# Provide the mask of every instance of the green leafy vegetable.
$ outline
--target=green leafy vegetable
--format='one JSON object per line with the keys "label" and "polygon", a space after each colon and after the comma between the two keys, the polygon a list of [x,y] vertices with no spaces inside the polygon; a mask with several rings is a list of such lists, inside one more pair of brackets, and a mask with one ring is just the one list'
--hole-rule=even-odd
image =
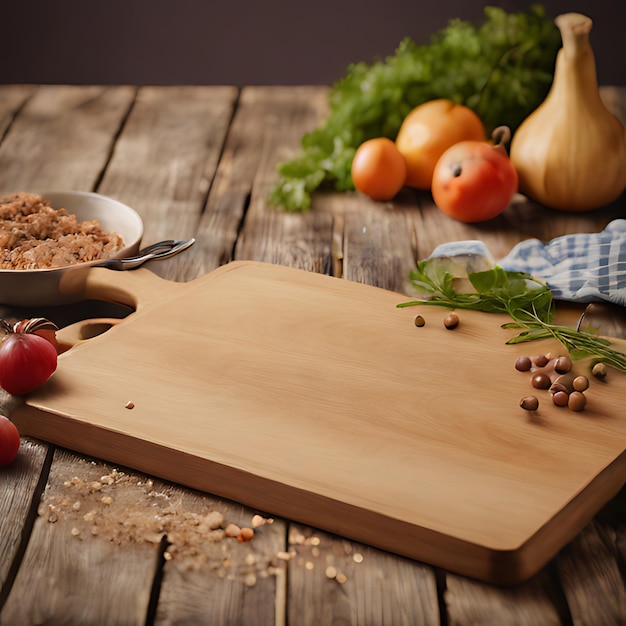
{"label": "green leafy vegetable", "polygon": [[[436,305],[451,308],[468,309],[492,313],[508,314],[514,320],[501,326],[505,328],[519,329],[521,333],[506,343],[515,344],[542,339],[556,339],[565,347],[573,359],[590,358],[626,372],[626,354],[613,349],[607,339],[564,326],[553,324],[554,306],[551,291],[546,285],[527,274],[507,271],[498,266],[474,272],[466,272],[454,260],[434,258],[419,262],[416,269],[409,276],[418,293],[424,294],[424,299],[398,304],[399,308],[417,305]],[[466,285],[468,290],[458,291],[459,285]]]}
{"label": "green leafy vegetable", "polygon": [[329,96],[330,113],[319,126],[303,136],[300,153],[292,160],[279,164],[280,181],[269,193],[269,203],[295,212],[310,208],[312,192],[323,186],[345,191],[354,189],[350,173],[351,164],[356,148],[367,139],[385,136],[394,140],[405,116],[419,104],[437,98],[446,98],[469,107],[477,113],[490,133],[496,126],[507,125],[513,130],[543,101],[552,81],[555,59],[561,43],[559,31],[541,7],[537,6],[524,13],[508,13],[501,8],[485,7],[485,22],[479,26],[456,19],[432,37],[430,44],[418,45],[409,38],[405,38],[391,57],[371,63],[360,62],[349,66],[346,75],[332,86]]}

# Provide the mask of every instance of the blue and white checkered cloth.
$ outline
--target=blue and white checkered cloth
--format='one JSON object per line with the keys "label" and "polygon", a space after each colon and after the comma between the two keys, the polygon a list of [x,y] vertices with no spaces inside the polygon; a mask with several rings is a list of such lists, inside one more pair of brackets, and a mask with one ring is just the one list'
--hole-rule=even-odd
{"label": "blue and white checkered cloth", "polygon": [[602,300],[626,306],[626,219],[615,219],[602,232],[565,235],[544,243],[537,239],[530,239],[520,242],[502,259],[496,261],[482,242],[473,240],[442,244],[435,249],[430,257],[481,256],[490,264],[497,264],[506,270],[524,272],[546,283],[555,299],[587,303]]}

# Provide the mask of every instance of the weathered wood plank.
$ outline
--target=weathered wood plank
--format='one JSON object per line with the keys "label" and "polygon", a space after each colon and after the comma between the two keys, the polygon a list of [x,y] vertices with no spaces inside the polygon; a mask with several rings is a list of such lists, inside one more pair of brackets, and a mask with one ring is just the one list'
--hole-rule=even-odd
{"label": "weathered wood plank", "polygon": [[[138,92],[136,102],[118,141],[110,163],[98,191],[116,197],[133,207],[144,219],[144,243],[150,243],[163,239],[185,238],[199,234],[196,230],[219,160],[237,96],[237,89],[233,87],[143,87]],[[176,259],[152,264],[151,268],[164,277],[181,280],[194,277],[206,271],[200,240],[196,246],[185,253],[185,263],[177,263]]]}
{"label": "weathered wood plank", "polygon": [[22,107],[27,101],[36,91],[37,87],[33,85],[0,85],[0,140]]}
{"label": "weathered wood plank", "polygon": [[[1,615],[3,624],[145,624],[153,578],[160,561],[159,545],[146,540],[125,524],[136,522],[137,517],[132,517],[138,490],[117,490],[114,482],[110,485],[101,479],[103,475],[112,476],[110,467],[98,462],[83,459],[65,451],[57,449],[47,485],[24,558]],[[112,524],[105,515],[106,507],[119,507],[118,517]],[[155,511],[144,505],[143,516]],[[104,498],[112,498],[108,504]]]}
{"label": "weathered wood plank", "polygon": [[510,205],[501,215],[487,222],[475,224],[465,224],[443,215],[434,204],[429,194],[423,193],[420,197],[420,211],[413,214],[417,258],[422,259],[430,255],[436,246],[447,242],[471,240],[482,240],[496,260],[502,258],[521,240],[536,238],[545,241],[561,235],[578,232],[596,232],[603,229],[609,222],[623,214],[623,206],[619,201],[610,207],[595,211],[575,215],[538,206],[519,194],[515,196]]}
{"label": "weathered wood plank", "polygon": [[414,561],[395,557],[367,546],[345,540],[311,528],[294,524],[290,526],[289,541],[288,584],[289,594],[288,611],[289,623],[305,626],[323,624],[440,624],[435,578],[430,569]]}
{"label": "weathered wood plank", "polygon": [[[0,608],[9,590],[7,586],[13,582],[9,579],[12,568],[16,566],[22,541],[28,538],[24,533],[29,531],[28,520],[32,510],[34,498],[38,497],[36,489],[45,466],[45,462],[49,447],[48,445],[37,441],[23,438],[16,458],[10,466],[1,470],[0,491],[0,557]],[[5,404],[2,414],[9,414]]]}
{"label": "weathered wood plank", "polygon": [[[285,546],[286,527],[284,520],[262,518],[265,523],[256,527],[253,539],[248,542],[239,542],[235,538],[223,537],[212,541],[196,532],[195,542],[194,535],[181,531],[168,535],[174,544],[183,542],[183,549],[167,549],[175,556],[165,561],[162,584],[154,623],[160,626],[167,624],[282,624],[284,620],[285,564],[279,557]],[[202,515],[203,511],[216,511],[225,517],[225,525],[234,524],[241,528],[254,526],[253,511],[236,504],[173,488],[167,495],[176,502],[181,516]]]}
{"label": "weathered wood plank", "polygon": [[[323,116],[326,110],[326,88],[302,87],[294,90],[286,88],[248,88],[243,92],[241,104],[241,124],[245,120],[250,131],[246,134],[241,132],[236,135],[240,143],[247,139],[246,150],[254,149],[257,157],[244,167],[244,181],[251,186],[244,190],[250,197],[250,202],[235,250],[235,258],[290,265],[316,272],[332,273],[332,216],[314,211],[303,213],[289,213],[267,205],[267,194],[271,186],[277,179],[276,164],[289,158],[297,152],[302,135],[313,127]],[[242,177],[238,161],[232,161],[232,172],[240,184]]]}
{"label": "weathered wood plank", "polygon": [[133,87],[102,87],[40,86],[32,97],[20,111],[0,146],[0,193],[57,189],[93,190],[107,162],[117,133],[132,103],[135,92]]}
{"label": "weathered wood plank", "polygon": [[[626,521],[623,516],[619,527],[594,520],[566,547],[560,553],[557,561],[564,592],[568,602],[574,623],[583,626],[594,626],[602,624],[626,624],[626,594],[623,575],[624,540],[626,536]],[[624,491],[621,496],[624,500]]]}
{"label": "weathered wood plank", "polygon": [[[553,574],[553,569],[550,565],[528,582],[514,587],[504,588],[496,587],[466,578],[446,573],[445,605],[449,626],[461,626],[466,624],[489,625],[510,624],[531,626],[535,624],[567,624],[576,610],[572,611],[569,603],[570,595],[564,596],[560,583]],[[606,587],[599,592],[597,584],[591,584],[597,593],[596,602],[600,604],[608,601],[611,606],[616,606],[610,590]],[[589,568],[582,563],[577,563],[580,567],[577,575],[586,578]],[[602,554],[598,559],[600,570],[604,568],[605,561]],[[602,615],[604,611],[595,611],[591,608],[587,615]],[[608,621],[607,624],[620,623]],[[579,623],[575,618],[573,623]]]}
{"label": "weathered wood plank", "polygon": [[532,626],[537,624],[557,626],[565,622],[563,612],[567,612],[559,603],[560,595],[558,583],[553,580],[547,569],[526,583],[512,588],[497,588],[465,578],[447,575],[446,580],[445,602],[450,626],[461,626],[467,624],[486,626],[503,624]]}
{"label": "weathered wood plank", "polygon": [[410,293],[409,272],[414,266],[412,234],[406,212],[394,209],[387,209],[383,206],[371,206],[363,202],[360,210],[346,213],[343,219],[343,275],[346,279],[369,284],[400,293]]}

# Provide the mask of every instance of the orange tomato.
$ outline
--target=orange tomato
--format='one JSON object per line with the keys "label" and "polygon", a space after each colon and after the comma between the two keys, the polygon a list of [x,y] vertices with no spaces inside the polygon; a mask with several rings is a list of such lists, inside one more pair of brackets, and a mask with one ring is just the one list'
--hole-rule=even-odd
{"label": "orange tomato", "polygon": [[430,189],[434,170],[437,162],[445,150],[456,143],[466,140],[486,140],[486,134],[484,125],[478,116],[469,108],[445,99],[436,99],[418,106],[404,119],[396,138],[396,146],[405,159],[407,167],[406,185],[420,189]]}
{"label": "orange tomato", "polygon": [[381,137],[368,140],[359,146],[354,156],[351,168],[352,179],[356,188],[375,200],[385,201],[393,198],[404,185],[406,177],[406,164],[403,157],[398,150],[394,142],[387,138]]}
{"label": "orange tomato", "polygon": [[506,209],[518,187],[518,176],[502,145],[476,141],[465,141],[456,144],[445,151],[436,165],[432,182],[432,194],[436,205],[446,214],[462,222],[482,222],[497,216]]}

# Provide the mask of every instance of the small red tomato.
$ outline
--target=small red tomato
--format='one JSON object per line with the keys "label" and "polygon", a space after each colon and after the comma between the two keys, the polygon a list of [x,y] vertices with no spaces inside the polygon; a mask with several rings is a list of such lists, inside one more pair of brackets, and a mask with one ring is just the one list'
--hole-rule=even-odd
{"label": "small red tomato", "polygon": [[[433,199],[438,208],[451,217],[463,222],[481,222],[494,218],[506,209],[518,188],[518,175],[507,154],[502,142],[494,144],[478,141],[463,141],[452,146],[445,151],[437,163],[433,176],[432,189]],[[507,127],[501,127],[493,133],[504,132],[505,137],[511,136]]]}
{"label": "small red tomato", "polygon": [[359,146],[354,156],[351,168],[351,173],[355,188],[374,200],[381,201],[391,200],[400,190],[404,186],[406,178],[406,162],[393,141],[387,138],[381,137],[368,140]]}
{"label": "small red tomato", "polygon": [[13,462],[19,449],[20,443],[20,436],[15,424],[6,417],[0,415],[0,467],[6,466]]}
{"label": "small red tomato", "polygon": [[18,395],[29,393],[45,383],[56,369],[57,365],[57,352],[55,348],[49,341],[38,335],[30,333],[12,332],[5,336],[0,346],[0,386],[11,394]]}

